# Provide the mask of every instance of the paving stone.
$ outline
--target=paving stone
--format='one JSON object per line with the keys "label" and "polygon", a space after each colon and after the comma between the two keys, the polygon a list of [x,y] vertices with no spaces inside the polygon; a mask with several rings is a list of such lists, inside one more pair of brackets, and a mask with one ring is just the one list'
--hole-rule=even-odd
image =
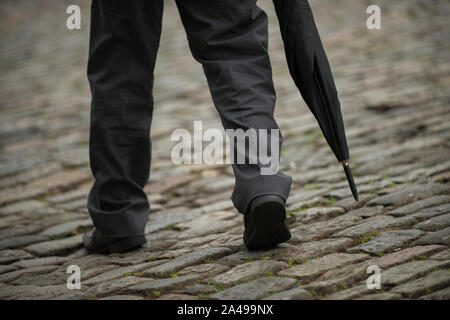
{"label": "paving stone", "polygon": [[40,266],[38,267],[34,267],[26,269],[18,270],[10,272],[0,275],[0,283],[3,282],[3,283],[10,282],[24,275],[30,274],[35,275],[37,275],[45,273],[49,273],[57,269],[59,267],[55,266]]}
{"label": "paving stone", "polygon": [[424,209],[423,209],[411,215],[413,217],[420,220],[427,219],[444,214],[449,213],[450,213],[450,205],[448,204],[438,206]]}
{"label": "paving stone", "polygon": [[426,246],[416,246],[407,248],[400,251],[395,252],[384,255],[380,257],[371,259],[367,261],[368,265],[376,265],[382,269],[386,269],[392,266],[401,264],[406,262],[417,257],[427,257],[445,249],[447,247],[440,245],[428,245]]}
{"label": "paving stone", "polygon": [[8,215],[17,214],[40,208],[46,207],[46,203],[41,201],[33,200],[26,200],[28,201],[23,201],[11,204],[0,208],[0,216],[4,216]]}
{"label": "paving stone", "polygon": [[[376,265],[382,269],[386,269],[394,265],[405,262],[416,256],[429,255],[444,248],[443,246],[427,246],[419,248],[408,248],[402,251],[389,254],[381,257],[368,260],[355,264],[345,266],[329,270],[317,279],[305,285],[305,288],[310,289],[323,294],[327,294],[336,293],[326,297],[326,299],[352,299],[370,292],[365,283],[361,286],[354,285],[368,278],[367,268],[372,265]],[[353,285],[356,288],[351,288]]]}
{"label": "paving stone", "polygon": [[150,215],[145,231],[146,234],[150,233],[154,233],[158,231],[181,222],[190,220],[200,215],[200,212],[189,209],[189,208],[182,207],[180,208],[175,208],[162,212],[155,213]]}
{"label": "paving stone", "polygon": [[430,257],[431,259],[440,260],[450,260],[450,249],[445,249],[447,250],[444,250],[435,254]]}
{"label": "paving stone", "polygon": [[152,296],[156,292],[164,291],[176,288],[196,281],[200,279],[200,277],[196,275],[186,275],[184,276],[180,276],[172,278],[169,278],[154,280],[147,281],[127,288],[129,292],[134,293],[143,294],[148,296]]}
{"label": "paving stone", "polygon": [[150,276],[163,277],[168,275],[172,272],[175,272],[189,266],[203,262],[209,259],[216,259],[228,254],[232,252],[229,248],[218,247],[216,248],[209,248],[198,251],[195,251],[178,257],[170,261],[150,269],[144,271],[143,274],[146,276]]}
{"label": "paving stone", "polygon": [[450,266],[450,261],[421,260],[417,261],[413,261],[390,268],[382,272],[381,277],[381,281],[382,285],[397,285],[412,279],[418,276],[429,272],[436,268],[444,268]]}
{"label": "paving stone", "polygon": [[[352,286],[356,283],[368,277],[367,270],[368,264],[364,262],[356,264],[349,265],[330,270],[326,272],[321,276],[317,279],[303,286],[307,289],[313,290],[324,295],[333,293],[334,292],[345,289]],[[362,295],[365,291],[358,290],[358,294]],[[368,290],[365,284],[364,285],[365,289]]]}
{"label": "paving stone", "polygon": [[406,297],[411,298],[415,298],[425,292],[433,291],[441,289],[450,286],[450,270],[439,270],[434,272],[433,272],[424,277],[407,283],[392,289],[392,292],[399,293]]}
{"label": "paving stone", "polygon": [[82,235],[77,235],[72,237],[59,240],[55,240],[47,241],[35,244],[25,247],[25,250],[30,252],[37,256],[47,256],[60,255],[68,253],[77,249],[82,246]]}
{"label": "paving stone", "polygon": [[[30,272],[24,274],[9,283],[15,285],[25,285],[46,286],[57,285],[63,283],[67,281],[68,274],[66,273],[66,269],[59,267],[53,272],[45,272],[37,274],[34,274]],[[28,270],[27,268],[22,270]],[[41,267],[44,268],[45,266]],[[34,267],[37,268],[39,267]]]}
{"label": "paving stone", "polygon": [[229,284],[236,283],[243,280],[249,280],[268,273],[275,273],[281,269],[286,267],[287,265],[281,262],[275,261],[260,260],[246,263],[235,267],[230,270],[215,277],[210,280],[213,282],[220,283],[228,285]]}
{"label": "paving stone", "polygon": [[112,294],[118,292],[126,292],[126,288],[130,286],[135,285],[147,281],[151,280],[153,279],[144,278],[133,276],[124,276],[117,279],[109,280],[111,281],[105,280],[105,282],[101,282],[85,291],[85,294],[91,296],[100,297]]}
{"label": "paving stone", "polygon": [[375,198],[376,195],[372,194],[362,194],[360,195],[359,196],[359,200],[357,201],[356,202],[352,195],[352,197],[350,197],[336,201],[333,205],[333,206],[338,207],[342,207],[344,210],[349,211],[354,210],[363,206],[370,200],[374,198]]}
{"label": "paving stone", "polygon": [[389,292],[384,292],[382,293],[366,295],[363,296],[355,299],[356,300],[399,300],[403,297],[399,294],[397,294]]}
{"label": "paving stone", "polygon": [[26,187],[21,185],[17,186],[1,190],[3,191],[0,194],[0,205],[2,205],[17,201],[26,200],[33,197],[37,197],[42,195],[46,193],[46,190],[42,188],[30,187]]}
{"label": "paving stone", "polygon": [[162,252],[159,256],[158,254],[157,258],[158,260],[169,259],[173,259],[191,252],[194,251],[193,249],[189,248],[182,248],[184,249],[170,250]]}
{"label": "paving stone", "polygon": [[262,300],[313,300],[313,296],[306,290],[302,288],[298,287],[296,288],[291,289],[277,293],[276,293],[265,298]]}
{"label": "paving stone", "polygon": [[84,187],[82,188],[62,193],[46,198],[46,202],[47,201],[53,204],[67,202],[73,200],[75,200],[87,197],[89,192],[89,187]]}
{"label": "paving stone", "polygon": [[22,292],[26,292],[33,288],[35,288],[35,286],[19,286],[3,285],[3,283],[1,287],[0,285],[0,299],[4,300],[9,298]]}
{"label": "paving stone", "polygon": [[17,270],[18,268],[16,266],[10,265],[0,265],[0,275],[2,275],[2,274]]}
{"label": "paving stone", "polygon": [[286,207],[287,211],[293,213],[298,213],[309,208],[314,207],[321,207],[327,204],[327,202],[326,198],[318,196],[307,200],[299,201],[298,201]]}
{"label": "paving stone", "polygon": [[388,215],[397,217],[407,215],[418,211],[425,208],[437,206],[442,204],[446,204],[450,203],[450,196],[446,195],[438,195],[440,196],[429,197],[409,204],[404,206],[399,207],[386,213]]}
{"label": "paving stone", "polygon": [[218,238],[218,234],[210,234],[210,235],[187,239],[182,241],[177,242],[169,249],[181,249],[187,247],[191,248],[196,247],[198,247],[204,244],[212,241]]}
{"label": "paving stone", "polygon": [[94,297],[88,296],[83,292],[80,290],[70,290],[70,292],[66,293],[50,298],[49,300],[93,300],[96,298]]}
{"label": "paving stone", "polygon": [[45,241],[49,239],[49,238],[45,236],[33,235],[24,235],[26,236],[22,236],[5,239],[0,241],[0,250],[7,249],[12,249],[25,246],[31,244]]}
{"label": "paving stone", "polygon": [[204,236],[213,233],[219,233],[224,230],[230,228],[237,224],[233,221],[227,220],[223,220],[224,217],[234,216],[234,213],[228,213],[221,217],[214,214],[205,214],[191,221],[187,222],[180,223],[174,226],[177,228],[189,228],[178,235],[177,239],[186,239]]}
{"label": "paving stone", "polygon": [[317,190],[301,190],[297,192],[296,191],[292,191],[288,197],[286,205],[289,207],[289,206],[298,202],[308,200],[321,195],[325,193],[327,189],[321,189]]}
{"label": "paving stone", "polygon": [[194,295],[203,295],[210,294],[216,292],[216,287],[212,285],[209,285],[200,283],[196,283],[196,284],[182,288],[173,291],[179,293]]}
{"label": "paving stone", "polygon": [[418,245],[437,244],[443,244],[449,246],[450,244],[450,227],[447,227],[447,228],[427,234],[422,237],[416,241],[414,242]]}
{"label": "paving stone", "polygon": [[1,230],[0,236],[0,240],[3,240],[20,236],[28,235],[40,231],[41,229],[42,228],[37,225],[23,225],[19,226],[16,226],[9,228]]}
{"label": "paving stone", "polygon": [[77,232],[80,228],[84,228],[91,227],[92,225],[92,220],[90,219],[84,219],[82,220],[78,220],[65,223],[51,227],[41,232],[40,234],[44,236],[51,237],[60,237],[77,234]]}
{"label": "paving stone", "polygon": [[[389,179],[385,178],[386,179],[375,181],[373,181],[370,183],[363,184],[361,183],[358,184],[358,192],[373,192],[376,190],[384,188],[390,185],[394,182]],[[352,196],[352,193],[348,186],[344,186],[344,187],[339,189],[328,191],[330,192],[325,193],[325,196],[341,199],[347,197]]]}
{"label": "paving stone", "polygon": [[385,216],[377,216],[375,218],[338,232],[331,237],[344,237],[357,238],[369,233],[379,230],[405,226],[414,224],[417,220],[411,217],[393,218]]}
{"label": "paving stone", "polygon": [[81,270],[83,270],[82,275],[82,279],[87,280],[108,272],[114,269],[117,269],[117,266],[113,265],[101,265],[90,268],[88,268],[84,269],[80,267]]}
{"label": "paving stone", "polygon": [[302,264],[285,269],[279,272],[278,274],[284,276],[292,276],[298,279],[303,283],[308,282],[319,276],[329,270],[349,264],[360,262],[364,260],[369,258],[369,256],[365,254],[356,254],[336,253],[328,255],[315,259],[310,260]]}
{"label": "paving stone", "polygon": [[44,287],[28,285],[26,286],[9,286],[5,285],[0,287],[0,299],[9,299],[13,300],[22,299],[26,300],[35,299],[48,299],[54,296],[59,295],[63,292],[68,290],[66,287],[61,285]]}
{"label": "paving stone", "polygon": [[426,184],[424,185],[415,185],[399,191],[376,198],[368,202],[369,206],[381,205],[386,206],[401,205],[413,202],[414,201],[429,197],[434,195],[441,194],[448,191],[450,187],[443,184]]}
{"label": "paving stone", "polygon": [[234,252],[236,252],[244,249],[244,245],[242,239],[243,230],[238,234],[232,235],[227,232],[223,233],[222,236],[219,237],[214,240],[199,247],[199,248],[210,247],[226,247],[230,249]]}
{"label": "paving stone", "polygon": [[56,204],[55,206],[66,211],[73,211],[88,212],[86,205],[86,199],[84,198],[82,199],[74,200],[63,203]]}
{"label": "paving stone", "polygon": [[16,262],[12,264],[13,266],[18,267],[23,269],[35,267],[46,266],[51,265],[55,266],[56,265],[60,265],[68,261],[70,259],[66,257],[52,256],[54,257],[46,257],[42,258],[30,259],[19,261]]}
{"label": "paving stone", "polygon": [[0,251],[0,264],[7,264],[20,260],[29,259],[34,257],[30,254],[22,250],[18,249],[8,249]]}
{"label": "paving stone", "polygon": [[347,252],[356,252],[361,251],[374,254],[382,253],[403,247],[409,242],[420,237],[425,232],[418,230],[411,229],[413,230],[398,230],[388,231],[382,232],[377,235],[367,242],[361,244],[348,249]]}
{"label": "paving stone", "polygon": [[172,293],[168,294],[161,296],[155,300],[197,300],[197,297],[195,296],[184,294],[175,294]]}
{"label": "paving stone", "polygon": [[118,268],[109,271],[98,275],[92,278],[83,281],[83,284],[89,286],[105,282],[111,280],[130,275],[137,273],[141,273],[141,271],[145,270],[154,266],[162,263],[162,261],[154,261],[130,266]]}
{"label": "paving stone", "polygon": [[349,211],[347,214],[361,217],[366,218],[372,217],[378,215],[382,215],[385,210],[383,206],[373,206],[371,207],[363,207]]}
{"label": "paving stone", "polygon": [[316,258],[327,254],[343,250],[349,247],[353,242],[351,239],[345,238],[340,238],[338,239],[326,239],[315,241],[308,242],[293,246],[285,244],[271,254],[268,254],[268,258],[273,259],[281,260],[290,262],[291,261],[298,263],[302,263],[306,259]]}
{"label": "paving stone", "polygon": [[107,297],[105,297],[98,300],[143,300],[143,298],[138,296],[128,295],[116,295]]}
{"label": "paving stone", "polygon": [[42,189],[48,191],[58,189],[67,189],[82,182],[87,181],[92,177],[90,172],[88,170],[81,169],[77,170],[67,170],[54,173],[40,179],[34,180],[26,186],[30,188]]}
{"label": "paving stone", "polygon": [[295,225],[295,226],[291,228],[291,239],[288,243],[295,244],[300,243],[327,237],[331,236],[334,233],[345,228],[352,226],[360,222],[362,218],[355,216],[344,215],[324,221],[308,224]]}
{"label": "paving stone", "polygon": [[72,264],[77,265],[83,270],[88,270],[88,269],[100,266],[107,265],[111,262],[112,264],[112,260],[109,256],[98,254],[92,254],[84,256],[75,258],[68,261],[64,264],[64,267],[67,267]]}
{"label": "paving stone", "polygon": [[419,296],[419,300],[450,300],[450,286],[448,287],[434,292],[429,294],[424,295],[420,297]]}
{"label": "paving stone", "polygon": [[345,209],[338,207],[313,207],[300,212],[295,212],[291,213],[296,217],[296,220],[304,223],[308,223],[314,221],[327,219],[335,217],[345,213]]}
{"label": "paving stone", "polygon": [[370,292],[371,290],[368,289],[366,284],[362,284],[364,285],[358,285],[351,288],[342,290],[324,297],[323,300],[348,300],[357,298]]}
{"label": "paving stone", "polygon": [[214,263],[205,263],[201,264],[188,267],[185,268],[176,273],[179,275],[195,274],[200,276],[205,279],[216,275],[225,272],[230,269],[230,267],[225,265]]}
{"label": "paving stone", "polygon": [[441,215],[419,223],[414,226],[414,228],[419,229],[426,231],[437,231],[447,227],[450,226],[450,214],[444,214],[446,215]]}
{"label": "paving stone", "polygon": [[[4,231],[5,230],[9,229],[11,225],[17,225],[23,222],[24,220],[24,218],[22,216],[18,215],[9,215],[11,216],[1,217],[0,220],[0,230]],[[0,237],[0,239],[4,239],[8,237]]]}
{"label": "paving stone", "polygon": [[29,290],[21,292],[17,294],[10,297],[9,299],[14,300],[46,300],[59,295],[66,293],[69,289],[64,285],[58,284],[60,285],[42,286],[36,286],[38,287],[31,286]]}
{"label": "paving stone", "polygon": [[235,286],[216,293],[210,296],[210,299],[217,300],[254,300],[272,292],[281,291],[285,290],[291,287],[295,284],[295,280],[290,278],[274,277],[263,277],[252,281],[241,284]]}
{"label": "paving stone", "polygon": [[437,175],[433,177],[430,181],[430,182],[435,183],[445,183],[450,181],[450,171],[449,171]]}
{"label": "paving stone", "polygon": [[25,171],[13,176],[14,177],[10,176],[5,179],[1,180],[0,185],[2,187],[10,187],[16,185],[22,184],[35,179],[39,178],[56,171],[59,171],[61,168],[60,164],[53,162],[48,162],[50,163],[45,163],[35,166],[30,170]]}
{"label": "paving stone", "polygon": [[158,257],[165,251],[148,251],[143,246],[142,248],[125,253],[117,254],[111,254],[107,257],[109,257],[109,262],[116,265],[123,266],[128,266],[158,260]]}
{"label": "paving stone", "polygon": [[179,187],[188,183],[194,180],[197,176],[190,174],[176,174],[157,181],[152,181],[146,186],[145,191],[151,193],[166,193],[175,188]]}
{"label": "paving stone", "polygon": [[204,206],[195,209],[200,213],[202,214],[220,211],[226,210],[230,210],[233,208],[233,204],[231,200],[227,199],[227,200],[220,201],[215,203]]}

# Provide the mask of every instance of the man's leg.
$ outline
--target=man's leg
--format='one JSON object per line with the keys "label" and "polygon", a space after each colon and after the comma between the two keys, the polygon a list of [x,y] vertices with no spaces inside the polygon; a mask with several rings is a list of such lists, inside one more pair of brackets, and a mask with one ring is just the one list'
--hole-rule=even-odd
{"label": "man's leg", "polygon": [[148,180],[151,155],[151,144],[149,136],[153,107],[152,89],[153,85],[153,74],[160,37],[163,7],[163,0],[135,0],[131,1],[115,0],[92,0],[91,25],[88,74],[92,94],[90,140],[90,162],[95,181],[88,198],[88,209],[98,232],[109,238],[117,238],[143,236],[149,212],[149,204],[143,188]]}
{"label": "man's leg", "polygon": [[[209,0],[176,0],[187,35],[190,47],[194,58],[202,64],[207,79],[214,103],[220,114],[223,126],[227,129],[279,129],[273,115],[276,96],[273,85],[271,67],[267,49],[268,40],[267,27],[267,16],[256,4],[256,0],[225,1]],[[232,164],[236,180],[232,200],[238,211],[245,214],[249,211],[251,200],[262,195],[279,195],[285,202],[289,194],[292,178],[279,172],[273,175],[261,175],[261,166],[256,164]],[[281,134],[279,134],[279,151],[281,151]]]}

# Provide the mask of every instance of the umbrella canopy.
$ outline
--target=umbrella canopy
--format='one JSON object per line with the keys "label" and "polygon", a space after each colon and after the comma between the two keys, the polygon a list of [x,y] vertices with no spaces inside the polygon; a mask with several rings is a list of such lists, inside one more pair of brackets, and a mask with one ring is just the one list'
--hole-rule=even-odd
{"label": "umbrella canopy", "polygon": [[307,0],[273,0],[280,27],[282,37],[284,44],[287,62],[290,73],[303,98],[311,111],[316,118],[326,140],[336,157],[343,165],[353,195],[357,201],[358,196],[349,165],[349,154],[339,100],[330,66],[317,29],[311,9]]}

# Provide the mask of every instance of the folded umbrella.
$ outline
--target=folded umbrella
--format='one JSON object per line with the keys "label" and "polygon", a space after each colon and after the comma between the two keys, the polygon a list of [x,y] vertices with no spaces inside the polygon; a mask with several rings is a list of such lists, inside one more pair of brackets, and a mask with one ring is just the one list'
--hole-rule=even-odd
{"label": "folded umbrella", "polygon": [[349,154],[339,100],[329,63],[322,44],[308,0],[273,0],[279,23],[289,69],[291,75],[304,100],[317,120],[327,142],[334,153],[338,161],[342,163],[352,194],[357,202],[358,194],[349,166]]}

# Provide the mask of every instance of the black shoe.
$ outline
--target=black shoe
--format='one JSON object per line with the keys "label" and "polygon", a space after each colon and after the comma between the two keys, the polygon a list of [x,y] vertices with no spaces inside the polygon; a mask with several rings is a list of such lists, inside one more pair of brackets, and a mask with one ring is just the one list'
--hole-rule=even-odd
{"label": "black shoe", "polygon": [[244,243],[248,250],[255,250],[270,247],[288,240],[292,237],[291,236],[286,219],[286,212],[283,199],[277,195],[266,195],[255,198],[250,204],[250,210],[248,214],[244,215],[245,230],[244,235]]}
{"label": "black shoe", "polygon": [[145,236],[138,236],[122,238],[114,238],[106,236],[101,234],[98,230],[94,229],[94,230],[84,235],[83,240],[84,247],[91,253],[121,253],[126,252],[143,245],[147,242]]}

